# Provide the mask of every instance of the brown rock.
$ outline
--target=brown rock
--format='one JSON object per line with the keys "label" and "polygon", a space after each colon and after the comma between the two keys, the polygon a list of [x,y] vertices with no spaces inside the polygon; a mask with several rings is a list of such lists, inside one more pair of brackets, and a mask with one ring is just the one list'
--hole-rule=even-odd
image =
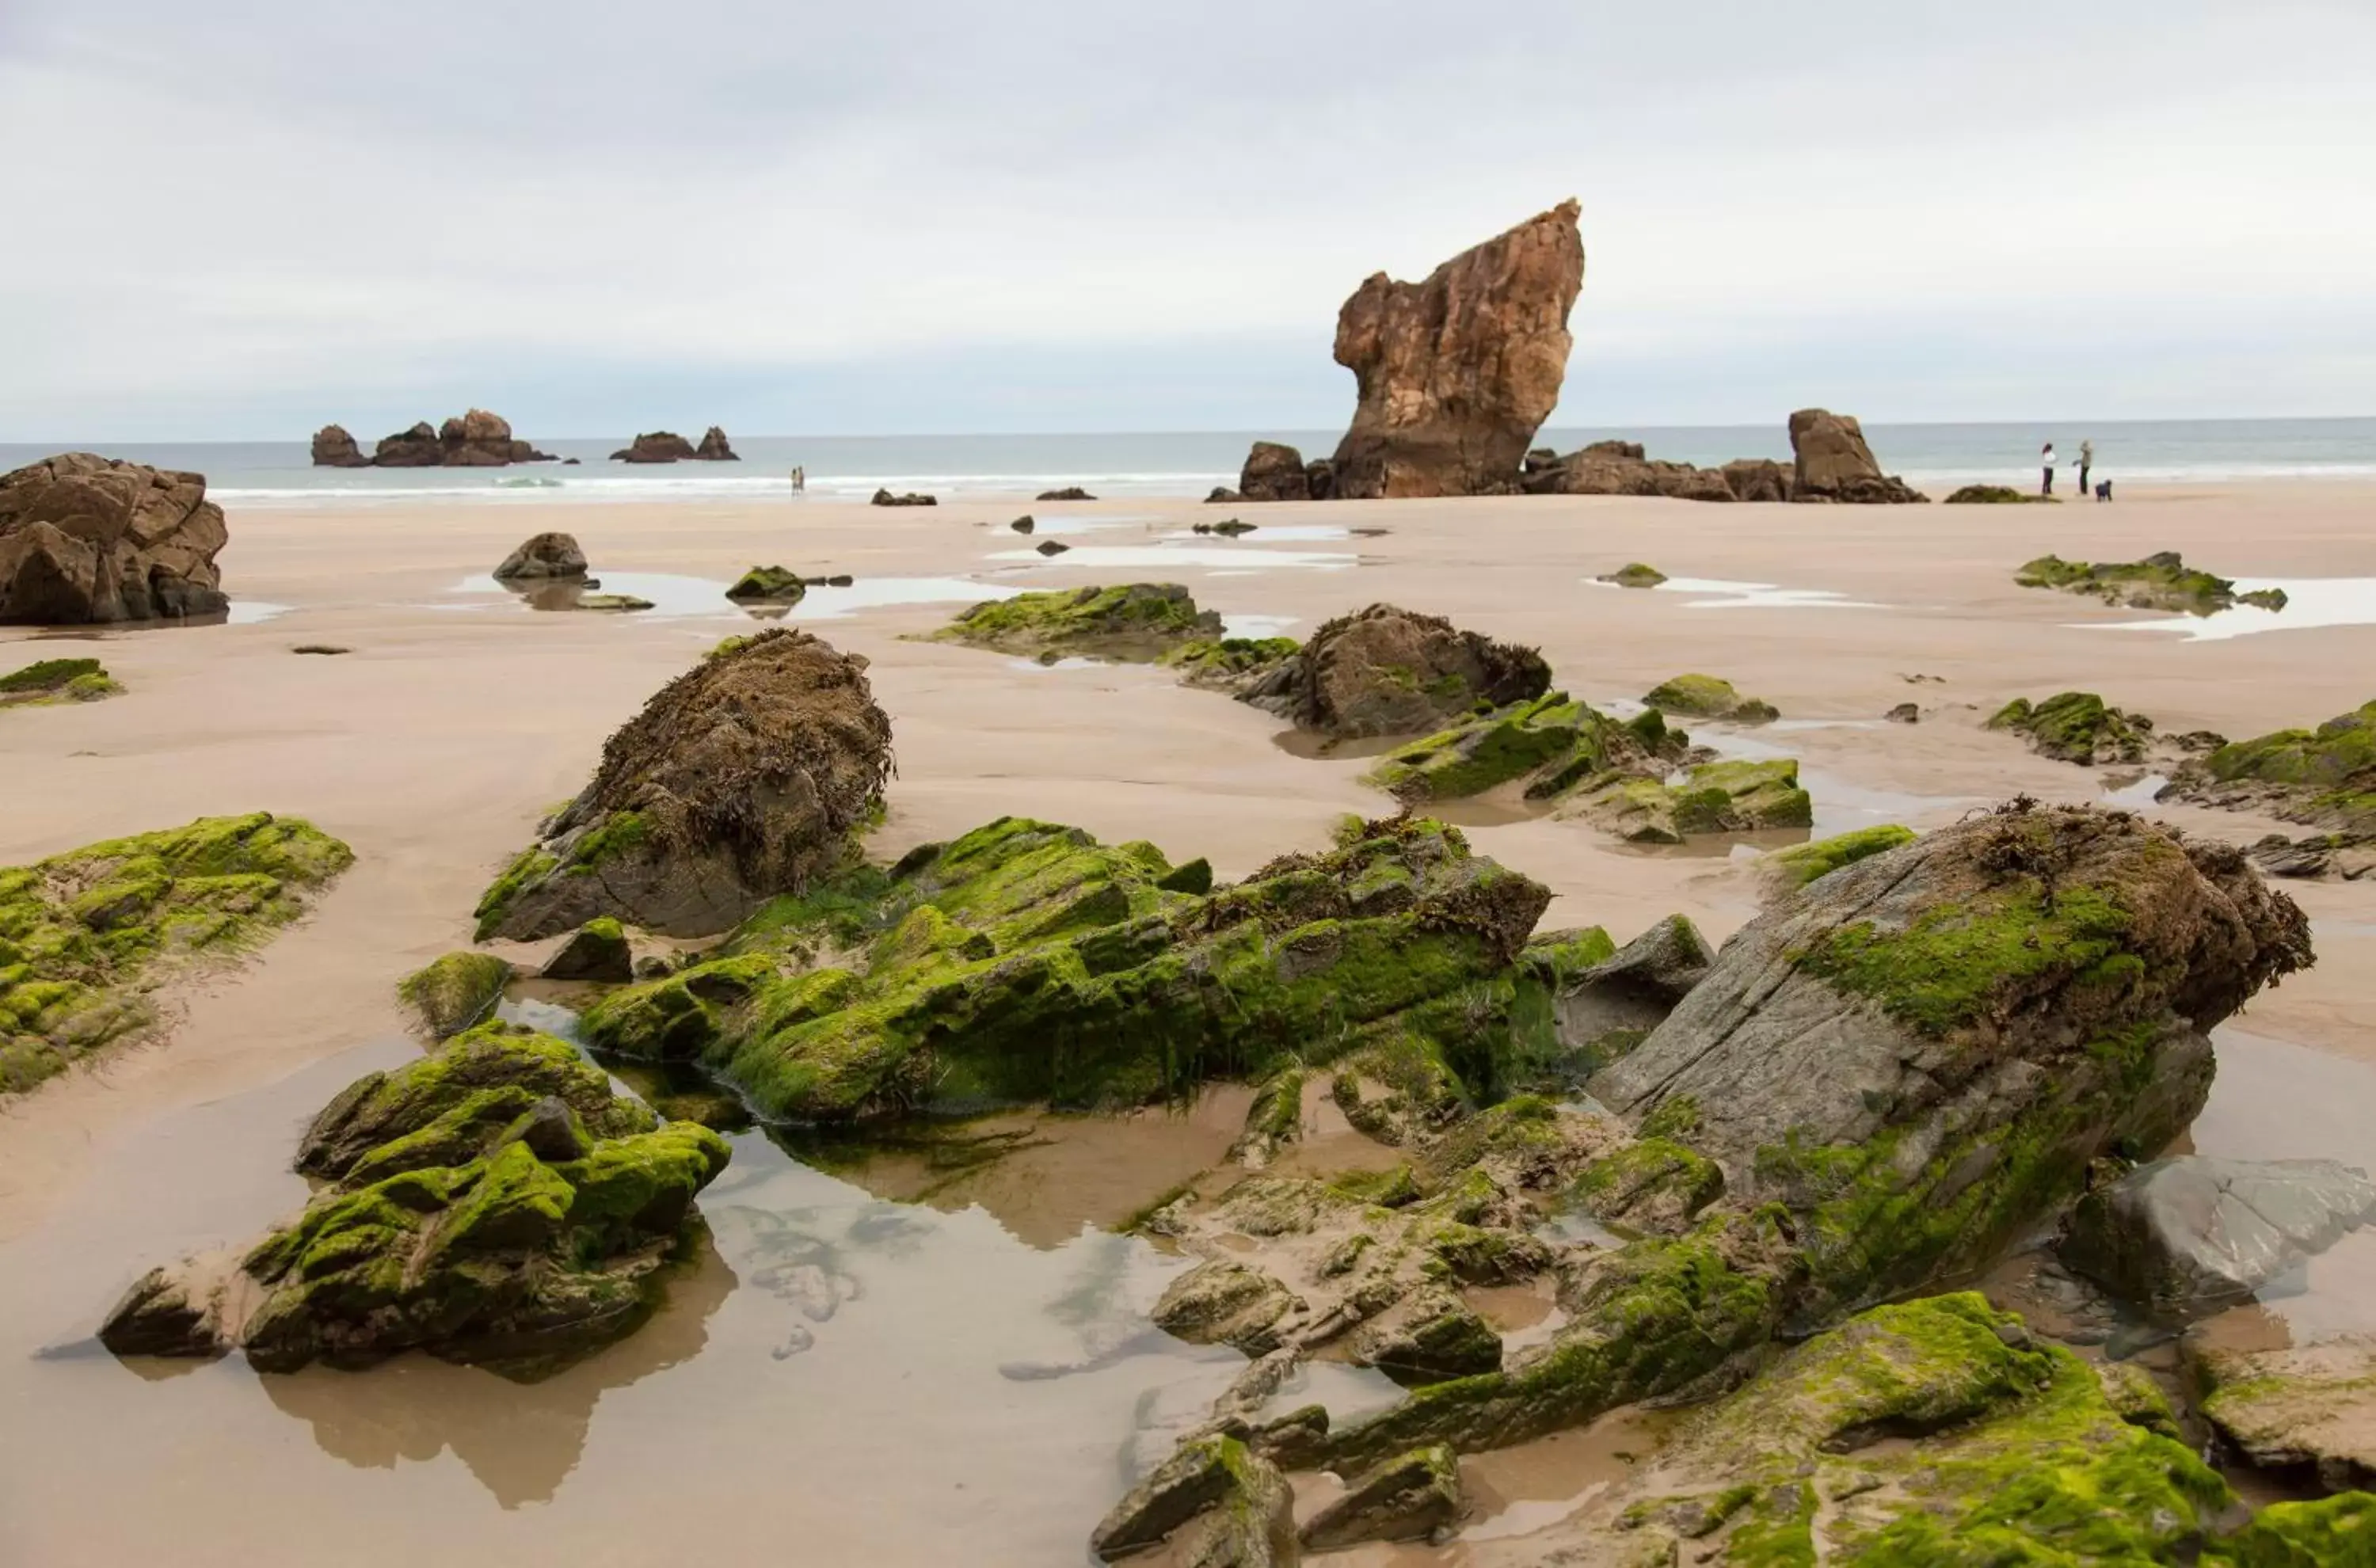
{"label": "brown rock", "polygon": [[707,429],[693,455],[700,460],[716,461],[739,461],[739,457],[732,450],[721,427],[714,425]]}
{"label": "brown rock", "polygon": [[583,577],[587,572],[587,562],[581,549],[571,534],[547,531],[534,535],[514,550],[493,574],[500,582],[518,579]]}
{"label": "brown rock", "polygon": [[1790,416],[1788,429],[1796,461],[1791,499],[1800,502],[1829,502],[1857,504],[1898,504],[1928,501],[1895,476],[1884,476],[1864,439],[1858,420],[1816,409],[1797,410]]}
{"label": "brown rock", "polygon": [[1248,502],[1313,500],[1306,463],[1296,447],[1265,441],[1254,442],[1241,470],[1238,492]]}
{"label": "brown rock", "polygon": [[214,559],[228,539],[221,508],[206,500],[204,476],[76,453],[54,456],[0,477],[0,624],[67,624],[213,616],[228,608]]}
{"label": "brown rock", "polygon": [[[462,416],[449,418],[434,430],[425,421],[380,441],[370,462],[376,467],[497,467],[517,462],[554,460],[552,457],[513,436],[507,422],[488,410],[473,409]],[[315,437],[315,463],[321,463],[324,439],[346,433],[332,425]]]}
{"label": "brown rock", "polygon": [[1448,719],[1541,695],[1549,686],[1550,669],[1538,652],[1459,629],[1446,620],[1382,604],[1325,623],[1306,645],[1244,692],[1241,698],[1307,729],[1342,737],[1419,734],[1439,729]]}
{"label": "brown rock", "polygon": [[1040,502],[1063,501],[1093,501],[1098,498],[1079,486],[1069,486],[1041,493],[1035,498]]}
{"label": "brown rock", "polygon": [[1334,457],[1335,493],[1354,498],[1504,493],[1516,488],[1521,462],[1537,430],[1556,404],[1572,343],[1566,321],[1582,285],[1585,255],[1576,226],[1578,206],[1573,199],[1447,261],[1420,283],[1402,283],[1375,273],[1347,301],[1339,315],[1334,358],[1355,373],[1360,386],[1357,412]]}
{"label": "brown rock", "polygon": [[312,441],[311,458],[313,465],[344,468],[370,467],[372,459],[361,452],[352,435],[342,425],[331,424],[324,427],[315,434]]}
{"label": "brown rock", "polygon": [[704,455],[691,443],[674,433],[662,431],[637,434],[629,447],[612,453],[612,460],[638,464],[670,463],[700,457]]}
{"label": "brown rock", "polygon": [[431,467],[443,465],[444,456],[437,431],[423,421],[407,430],[382,439],[376,445],[373,461],[375,467]]}
{"label": "brown rock", "polygon": [[1788,502],[1792,497],[1794,477],[1791,469],[1773,459],[1762,458],[1735,459],[1724,465],[1720,472],[1734,499],[1740,502]]}
{"label": "brown rock", "polygon": [[929,493],[912,493],[895,494],[885,488],[879,488],[870,499],[870,504],[878,506],[932,506],[937,504],[936,497]]}

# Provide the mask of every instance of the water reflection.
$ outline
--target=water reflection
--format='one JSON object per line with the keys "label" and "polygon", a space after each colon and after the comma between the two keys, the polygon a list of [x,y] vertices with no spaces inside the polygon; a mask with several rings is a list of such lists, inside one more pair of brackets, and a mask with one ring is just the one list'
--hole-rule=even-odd
{"label": "water reflection", "polygon": [[2376,624],[2376,577],[2278,578],[2235,578],[2238,593],[2280,588],[2287,597],[2281,612],[2244,603],[2204,616],[2181,615],[2121,623],[2093,623],[2080,628],[2176,633],[2188,641],[2220,640],[2271,632]]}

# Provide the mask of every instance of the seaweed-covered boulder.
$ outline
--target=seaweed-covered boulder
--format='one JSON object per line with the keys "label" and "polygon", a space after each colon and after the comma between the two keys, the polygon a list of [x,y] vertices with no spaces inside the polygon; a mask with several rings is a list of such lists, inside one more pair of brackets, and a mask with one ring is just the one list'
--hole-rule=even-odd
{"label": "seaweed-covered boulder", "polygon": [[212,617],[227,610],[215,558],[229,538],[221,508],[205,498],[205,478],[79,452],[48,457],[0,476],[0,624],[75,624]]}
{"label": "seaweed-covered boulder", "polygon": [[1644,705],[1669,715],[1707,719],[1740,724],[1764,724],[1780,717],[1777,710],[1764,700],[1742,696],[1728,680],[1696,673],[1675,676],[1660,683],[1643,696]]}
{"label": "seaweed-covered boulder", "polygon": [[155,1025],[160,1016],[159,992],[175,977],[243,954],[296,918],[354,858],[347,846],[302,820],[260,814],[202,819],[181,827],[95,843],[27,866],[0,868],[0,1094],[29,1088],[90,1050]]}
{"label": "seaweed-covered boulder", "polygon": [[1597,581],[1625,588],[1654,588],[1668,580],[1667,575],[1648,564],[1634,562],[1613,572],[1600,575]]}
{"label": "seaweed-covered boulder", "polygon": [[[2187,1367],[2198,1390],[2200,1409],[2223,1440],[2257,1466],[2279,1472],[2307,1473],[2330,1491],[2376,1487],[2376,1337],[2351,1336],[2303,1347],[2257,1351],[2235,1350],[2189,1343]],[[2376,1550],[2376,1520],[2370,1521],[2367,1545]]]}
{"label": "seaweed-covered boulder", "polygon": [[1217,639],[1199,639],[1177,644],[1158,657],[1158,662],[1175,671],[1182,684],[1236,694],[1269,676],[1278,666],[1300,652],[1301,645],[1291,637],[1278,636],[1248,638],[1226,636]]}
{"label": "seaweed-covered boulder", "polygon": [[372,459],[361,451],[353,435],[342,426],[335,423],[321,428],[312,438],[310,452],[312,465],[343,468],[371,467]]}
{"label": "seaweed-covered boulder", "polygon": [[0,676],[0,707],[97,701],[123,694],[125,688],[111,677],[97,659],[54,659],[39,660]]}
{"label": "seaweed-covered boulder", "polygon": [[661,464],[698,458],[702,455],[694,444],[673,432],[660,431],[636,434],[628,447],[611,453],[611,460],[637,464]]}
{"label": "seaweed-covered boulder", "polygon": [[1788,430],[1795,463],[1790,500],[1800,503],[1891,504],[1921,503],[1929,499],[1894,476],[1883,474],[1866,442],[1858,420],[1817,409],[1800,410],[1789,416]]}
{"label": "seaweed-covered boulder", "polygon": [[1424,1538],[1456,1525],[1466,1510],[1455,1454],[1448,1445],[1436,1444],[1412,1450],[1354,1479],[1343,1494],[1330,1501],[1301,1528],[1301,1540],[1308,1550],[1331,1550],[1372,1540],[1395,1541]]}
{"label": "seaweed-covered boulder", "polygon": [[1198,608],[1189,589],[1177,584],[1135,584],[1019,594],[970,606],[933,635],[936,640],[955,641],[1046,659],[1071,657],[1151,660],[1188,644],[1219,640],[1224,630],[1219,614]]}
{"label": "seaweed-covered boulder", "polygon": [[1241,469],[1238,493],[1247,502],[1298,501],[1314,499],[1303,456],[1294,446],[1265,441],[1254,442]]}
{"label": "seaweed-covered boulder", "polygon": [[209,1354],[240,1348],[257,1370],[288,1372],[316,1360],[356,1368],[412,1348],[525,1378],[543,1374],[632,1331],[656,1304],[666,1268],[698,1223],[692,1200],[727,1164],[730,1149],[717,1134],[691,1122],[658,1126],[647,1110],[612,1096],[606,1077],[559,1039],[492,1024],[469,1032],[410,1067],[358,1080],[327,1107],[305,1134],[298,1166],[334,1183],[227,1267],[220,1259],[196,1259],[147,1275],[109,1315],[99,1338],[119,1353]]}
{"label": "seaweed-covered boulder", "polygon": [[1697,836],[1812,826],[1812,799],[1800,784],[1797,761],[1786,758],[1763,761],[1722,761],[1691,766],[1680,784],[1637,774],[1588,779],[1564,798],[1559,815],[1587,819],[1631,843],[1677,844]]}
{"label": "seaweed-covered boulder", "polygon": [[1304,729],[1340,738],[1427,733],[1456,716],[1540,697],[1550,686],[1550,669],[1538,651],[1462,630],[1444,618],[1379,603],[1322,624],[1295,658],[1286,660],[1265,681],[1246,689],[1241,697]]}
{"label": "seaweed-covered boulder", "polygon": [[1091,1535],[1091,1549],[1101,1561],[1111,1562],[1170,1541],[1170,1561],[1198,1568],[1293,1568],[1298,1559],[1291,1491],[1277,1467],[1231,1436],[1217,1433],[1192,1440],[1114,1505]]}
{"label": "seaweed-covered boulder", "polygon": [[2090,563],[2067,561],[2051,554],[2027,562],[2016,572],[2016,582],[2022,587],[2052,589],[2099,599],[2107,603],[2138,609],[2158,609],[2204,616],[2245,603],[2274,611],[2282,609],[2287,600],[2282,590],[2271,589],[2238,594],[2234,581],[2186,565],[2179,552],[2163,551],[2132,563]]}
{"label": "seaweed-covered boulder", "polygon": [[2376,835],[2376,700],[2326,721],[2313,730],[2289,729],[2224,745],[2182,766],[2159,796],[2234,809],[2262,809],[2288,821],[2339,829],[2346,835]]}
{"label": "seaweed-covered boulder", "polygon": [[487,1018],[495,1009],[515,974],[512,963],[496,956],[472,951],[457,951],[445,955],[404,978],[398,985],[398,998],[411,1010],[422,1030],[434,1039],[444,1040]]}
{"label": "seaweed-covered boulder", "polygon": [[721,427],[712,424],[705,433],[693,454],[695,459],[707,461],[739,461],[739,456],[731,448],[729,440]]}
{"label": "seaweed-covered boulder", "polygon": [[1357,411],[1333,458],[1334,490],[1348,498],[1481,494],[1514,491],[1534,434],[1555,406],[1572,344],[1566,320],[1582,287],[1585,258],[1572,199],[1450,259],[1420,283],[1398,282],[1379,272],[1364,281],[1339,311],[1334,358],[1355,374],[1360,390]]}
{"label": "seaweed-covered boulder", "polygon": [[530,940],[561,933],[601,915],[673,936],[710,935],[733,924],[772,896],[799,890],[855,859],[855,836],[878,808],[891,765],[891,722],[871,695],[863,662],[802,631],[778,628],[760,632],[712,655],[664,687],[608,742],[594,778],[487,890],[478,907],[478,937]]}
{"label": "seaweed-covered boulder", "polygon": [[1475,715],[1390,752],[1372,768],[1366,779],[1410,804],[1475,796],[1518,781],[1527,799],[1548,802],[1585,779],[1617,772],[1658,774],[1681,756],[1686,741],[1680,731],[1622,722],[1557,691]]}
{"label": "seaweed-covered boulder", "polygon": [[885,488],[879,488],[870,499],[870,504],[878,506],[933,506],[937,505],[937,497],[930,493],[894,493]]}
{"label": "seaweed-covered boulder", "polygon": [[2144,761],[2153,738],[2154,725],[2148,717],[2129,714],[2106,704],[2096,693],[2063,692],[2033,705],[2027,698],[2015,698],[1987,720],[1988,729],[2014,731],[2026,737],[2033,751],[2049,757],[2087,766]]}
{"label": "seaweed-covered boulder", "polygon": [[2007,486],[1989,484],[1973,484],[1960,487],[1945,497],[1945,505],[2016,505],[2035,503],[2052,504],[2055,498],[2028,493]]}
{"label": "seaweed-covered boulder", "polygon": [[725,597],[739,603],[759,602],[781,604],[797,604],[804,598],[807,585],[797,573],[779,565],[754,565],[725,590]]}
{"label": "seaweed-covered boulder", "polygon": [[2362,1171],[2330,1160],[2233,1161],[2194,1155],[2156,1160],[2091,1192],[2076,1206],[2059,1252],[2065,1264],[2159,1320],[2181,1322],[2216,1313],[2251,1299],[2254,1293],[2376,1216],[2376,1187]]}
{"label": "seaweed-covered boulder", "polygon": [[[1425,820],[1373,823],[1327,855],[1284,855],[1243,882],[1202,895],[1179,889],[1178,872],[1152,844],[1102,845],[1076,828],[1004,817],[948,844],[913,852],[888,874],[867,868],[765,909],[715,955],[659,981],[616,992],[586,1012],[581,1025],[592,1044],[630,1056],[698,1057],[727,1075],[766,1113],[817,1121],[1025,1100],[1090,1106],[1142,1103],[1214,1076],[1260,1077],[1287,1058],[1385,1049],[1420,1078],[1465,1073],[1490,1088],[1515,964],[1550,897],[1541,885],[1472,854],[1458,831]],[[830,946],[849,958],[818,968],[813,956]]]}
{"label": "seaweed-covered boulder", "polygon": [[1912,830],[1897,825],[1878,825],[1772,851],[1760,863],[1760,872],[1768,887],[1777,893],[1792,892],[1855,862],[1911,842],[1917,836]]}
{"label": "seaweed-covered boulder", "polygon": [[635,979],[632,948],[624,928],[617,920],[602,916],[586,923],[571,935],[538,972],[544,980],[624,983]]}
{"label": "seaweed-covered boulder", "polygon": [[535,534],[513,551],[494,570],[493,576],[499,581],[583,577],[588,573],[588,561],[574,536],[564,532],[549,531]]}

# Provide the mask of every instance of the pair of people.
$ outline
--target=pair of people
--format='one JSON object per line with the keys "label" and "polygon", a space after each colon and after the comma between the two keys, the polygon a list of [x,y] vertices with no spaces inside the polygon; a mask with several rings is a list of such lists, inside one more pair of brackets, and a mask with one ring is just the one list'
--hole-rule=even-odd
{"label": "pair of people", "polygon": [[[2043,445],[2041,451],[2042,471],[2042,495],[2052,496],[2057,460],[2054,445],[2050,440]],[[2083,497],[2089,493],[2089,477],[2093,463],[2092,440],[2083,440],[2078,458],[2078,492]]]}

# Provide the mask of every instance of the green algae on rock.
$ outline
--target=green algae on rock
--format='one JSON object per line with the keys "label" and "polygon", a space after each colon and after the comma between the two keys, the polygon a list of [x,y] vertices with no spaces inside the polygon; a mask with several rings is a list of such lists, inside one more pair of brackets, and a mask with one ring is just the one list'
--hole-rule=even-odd
{"label": "green algae on rock", "polygon": [[1628,588],[1653,588],[1668,580],[1667,575],[1647,564],[1636,562],[1629,564],[1617,571],[1600,576],[1597,581]]}
{"label": "green algae on rock", "polygon": [[291,1222],[272,1231],[228,1265],[204,1258],[150,1271],[110,1313],[99,1338],[120,1354],[210,1355],[239,1348],[259,1371],[291,1372],[315,1360],[357,1368],[412,1348],[526,1379],[545,1374],[634,1330],[657,1302],[667,1267],[698,1225],[692,1200],[727,1164],[730,1149],[712,1131],[688,1121],[659,1126],[645,1108],[612,1095],[607,1077],[559,1039],[493,1023],[469,1031],[409,1067],[359,1079],[318,1114],[301,1145],[299,1169],[331,1182]]}
{"label": "green algae on rock", "polygon": [[[1512,971],[1550,895],[1540,885],[1473,854],[1458,831],[1430,821],[1382,821],[1328,854],[1281,856],[1241,883],[1201,895],[1172,890],[1176,869],[1149,843],[1104,846],[1077,828],[1004,817],[948,844],[913,851],[888,875],[870,868],[848,880],[849,900],[788,899],[761,910],[716,954],[661,980],[612,992],[581,1020],[589,1043],[627,1056],[703,1059],[770,1115],[819,1121],[1024,1100],[1083,1106],[1139,1104],[1219,1076],[1260,1077],[1291,1058],[1314,1062],[1370,1050],[1408,1077],[1487,1084],[1509,1052]],[[820,967],[811,960],[830,946],[845,956]]]}
{"label": "green algae on rock", "polygon": [[457,951],[445,955],[398,982],[398,997],[412,1010],[422,1029],[434,1039],[444,1040],[483,1020],[493,1012],[513,977],[513,965],[501,957],[471,951]]}
{"label": "green algae on rock", "polygon": [[1644,705],[1667,714],[1719,720],[1740,724],[1764,724],[1780,717],[1771,703],[1743,696],[1726,680],[1703,674],[1688,673],[1666,680],[1643,696]]}
{"label": "green algae on rock", "polygon": [[620,921],[607,916],[589,921],[572,934],[541,968],[538,975],[544,980],[624,983],[634,979],[634,957],[631,944]]}
{"label": "green algae on rock", "polygon": [[1778,891],[1793,891],[1849,864],[1913,841],[1917,834],[1899,825],[1878,825],[1772,851],[1760,861],[1760,870],[1770,886]]}
{"label": "green algae on rock", "polygon": [[1529,700],[1483,711],[1391,752],[1370,771],[1366,780],[1413,804],[1476,796],[1508,784],[1521,783],[1527,799],[1547,801],[1586,780],[1610,772],[1663,772],[1665,764],[1682,755],[1688,738],[1658,722],[1629,724],[1610,718],[1562,692],[1550,691]]}
{"label": "green algae on rock", "polygon": [[348,847],[302,820],[261,814],[200,819],[182,827],[92,844],[25,867],[0,868],[0,1094],[25,1089],[58,1072],[82,1053],[154,1024],[159,1016],[153,992],[190,966],[242,954],[303,912],[309,899],[353,861]]}
{"label": "green algae on rock", "polygon": [[2084,766],[2144,761],[2154,736],[2154,722],[2144,716],[2129,714],[2109,706],[2095,693],[2066,691],[2033,705],[2027,698],[2015,698],[1989,719],[1986,728],[2022,733],[2037,754]]}
{"label": "green algae on rock", "polygon": [[2283,819],[2354,834],[2376,834],[2376,700],[2311,729],[2288,729],[2227,744],[2181,766],[2161,797],[2235,809],[2263,809]]}
{"label": "green algae on rock", "polygon": [[1786,758],[1764,761],[1723,761],[1693,766],[1681,784],[1636,775],[1586,779],[1562,802],[1558,815],[1587,818],[1631,843],[1678,844],[1693,836],[1812,826],[1812,799],[1800,784],[1797,761]]}
{"label": "green algae on rock", "polygon": [[2244,603],[2273,611],[2283,610],[2287,598],[2281,589],[2267,589],[2238,595],[2233,581],[2186,565],[2177,552],[2164,551],[2137,562],[2094,564],[2066,561],[2050,554],[2024,564],[2015,576],[2022,587],[2055,589],[2097,598],[2114,605],[2208,615]]}
{"label": "green algae on rock", "polygon": [[805,596],[806,587],[798,574],[779,565],[754,565],[725,590],[725,598],[739,602],[763,602],[797,605]]}
{"label": "green algae on rock", "polygon": [[122,694],[125,688],[109,676],[100,660],[93,659],[57,659],[38,661],[0,676],[0,707],[93,701]]}
{"label": "green algae on rock", "polygon": [[2008,486],[1986,484],[1973,484],[1961,487],[1945,497],[1944,505],[1994,505],[2056,504],[2056,498],[2025,492]]}
{"label": "green algae on rock", "polygon": [[1187,588],[1175,584],[1136,584],[1018,594],[973,605],[933,635],[934,640],[954,641],[1024,655],[1050,662],[1066,656],[1148,661],[1186,644],[1215,642],[1225,635],[1218,613],[1199,609]]}
{"label": "green algae on rock", "polygon": [[1259,638],[1223,637],[1179,643],[1162,654],[1157,662],[1176,671],[1182,684],[1235,693],[1256,682],[1300,651],[1301,645],[1291,637],[1275,636]]}
{"label": "green algae on rock", "polygon": [[858,836],[876,820],[891,766],[891,722],[872,696],[863,664],[804,632],[778,627],[722,646],[663,688],[608,741],[593,780],[540,828],[539,838],[499,875],[479,902],[477,937],[529,940],[560,934],[603,915],[672,936],[709,936],[731,927],[772,897],[799,890],[845,869],[856,860]]}

